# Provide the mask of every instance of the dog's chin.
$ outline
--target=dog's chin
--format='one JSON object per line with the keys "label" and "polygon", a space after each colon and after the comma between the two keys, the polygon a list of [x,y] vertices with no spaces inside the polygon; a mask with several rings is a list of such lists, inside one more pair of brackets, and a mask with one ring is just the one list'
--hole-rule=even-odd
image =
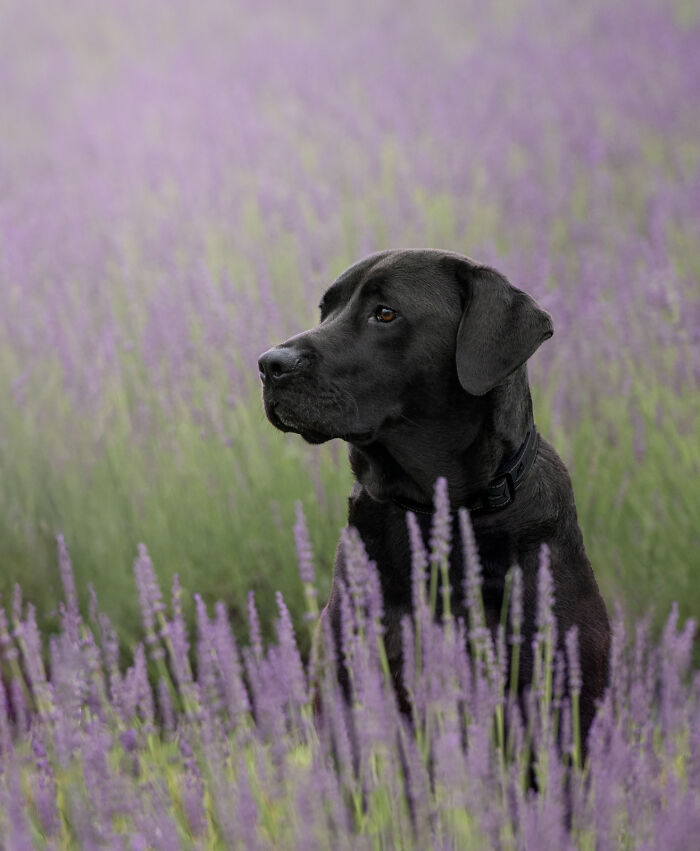
{"label": "dog's chin", "polygon": [[375,441],[375,431],[368,431],[356,433],[323,433],[318,431],[307,429],[290,429],[293,431],[297,431],[305,441],[311,444],[319,444],[332,439],[341,439],[349,443],[361,446],[366,446]]}
{"label": "dog's chin", "polygon": [[299,433],[304,440],[311,444],[319,444],[332,439],[341,439],[349,443],[360,446],[366,446],[375,441],[375,431],[370,431],[355,433],[333,433],[329,434],[307,429],[287,429]]}
{"label": "dog's chin", "polygon": [[305,430],[303,431],[299,430],[298,432],[300,435],[307,443],[315,445],[326,442],[332,439],[333,435],[327,435],[311,430]]}
{"label": "dog's chin", "polygon": [[265,408],[267,417],[274,426],[281,431],[288,433],[294,433],[298,434],[307,442],[311,444],[319,444],[332,439],[335,435],[329,434],[300,421],[296,417],[293,413],[283,410],[281,414],[277,405],[266,405]]}
{"label": "dog's chin", "polygon": [[329,425],[309,424],[298,419],[294,413],[283,409],[280,413],[278,406],[266,406],[266,413],[270,421],[275,427],[284,432],[298,433],[308,444],[320,444],[336,438],[358,445],[366,445],[374,441],[376,432],[372,430],[353,432],[342,432],[333,428]]}

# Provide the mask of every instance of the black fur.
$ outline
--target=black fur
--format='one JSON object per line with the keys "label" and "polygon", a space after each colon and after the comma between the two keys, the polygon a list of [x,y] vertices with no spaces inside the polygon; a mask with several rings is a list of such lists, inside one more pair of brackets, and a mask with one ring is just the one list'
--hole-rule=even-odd
{"label": "black fur", "polygon": [[[458,508],[472,494],[485,488],[503,462],[520,448],[533,414],[526,367],[527,358],[553,333],[550,317],[499,273],[458,254],[431,250],[393,250],[371,255],[344,272],[323,296],[320,325],[266,352],[259,361],[265,410],[270,421],[281,430],[297,432],[313,444],[337,437],[348,440],[350,461],[356,480],[349,499],[349,523],[357,528],[379,570],[385,602],[387,651],[396,676],[400,669],[400,618],[411,609],[410,554],[404,510],[394,500],[431,504],[436,477],[447,477],[451,507]],[[516,561],[523,570],[525,619],[519,687],[528,685],[532,671],[531,643],[536,607],[538,559],[542,542],[550,547],[560,645],[569,626],[578,624],[583,683],[580,716],[585,737],[606,682],[610,634],[607,614],[583,545],[569,474],[553,448],[540,437],[538,458],[512,504],[498,512],[473,515],[472,522],[483,565],[485,609],[491,627],[499,621],[506,572]],[[339,630],[338,582],[345,575],[341,549],[336,555],[333,589],[324,613]],[[456,613],[461,613],[462,557],[458,541],[451,565]]]}

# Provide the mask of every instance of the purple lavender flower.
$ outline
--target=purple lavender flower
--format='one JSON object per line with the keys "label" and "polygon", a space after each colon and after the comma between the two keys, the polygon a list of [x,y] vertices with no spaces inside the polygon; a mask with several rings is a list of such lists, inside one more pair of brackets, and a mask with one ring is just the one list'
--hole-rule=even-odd
{"label": "purple lavender flower", "polygon": [[27,616],[23,626],[21,644],[24,667],[27,677],[27,682],[36,701],[39,711],[46,717],[50,715],[52,708],[52,702],[50,690],[48,686],[42,655],[41,637],[36,622],[35,607],[31,604],[27,605]]}
{"label": "purple lavender flower", "polygon": [[136,749],[138,741],[137,732],[133,727],[121,732],[119,738],[120,742],[124,750],[128,753],[133,753]]}
{"label": "purple lavender flower", "polygon": [[426,603],[426,590],[425,585],[427,577],[428,559],[419,523],[413,512],[407,512],[406,517],[411,553],[412,603],[414,612],[419,612]]}
{"label": "purple lavender flower", "polygon": [[305,674],[297,646],[290,614],[280,592],[275,593],[279,614],[279,619],[277,625],[277,631],[279,654],[279,672],[284,677],[286,698],[293,704],[304,705],[308,700],[308,688]]}
{"label": "purple lavender flower", "polygon": [[0,796],[0,806],[4,812],[4,838],[7,842],[7,847],[21,851],[33,851],[34,847],[30,825],[24,806],[19,773],[13,759],[7,767],[5,780]]}
{"label": "purple lavender flower", "polygon": [[11,666],[20,654],[14,643],[10,632],[5,609],[0,606],[0,647],[2,650],[2,656],[7,663]]}
{"label": "purple lavender flower", "polygon": [[65,627],[72,640],[77,641],[81,619],[79,611],[77,594],[71,560],[62,534],[57,535],[59,566],[64,590],[66,607],[65,612]]}
{"label": "purple lavender flower", "polygon": [[250,645],[256,660],[260,660],[263,655],[263,647],[262,636],[259,617],[255,601],[254,592],[250,591],[248,594],[248,615],[249,627]]}
{"label": "purple lavender flower", "polygon": [[169,681],[161,677],[158,682],[157,689],[157,700],[163,731],[166,733],[171,733],[175,731],[176,725],[176,719],[171,690]]}
{"label": "purple lavender flower", "polygon": [[468,511],[463,508],[459,508],[459,521],[462,540],[465,573],[464,578],[464,593],[468,616],[469,640],[474,658],[486,661],[488,670],[494,672],[498,670],[496,662],[496,652],[491,634],[486,625],[481,589],[482,583],[482,572],[481,563]]}
{"label": "purple lavender flower", "polygon": [[34,788],[34,798],[36,811],[43,833],[50,837],[58,834],[60,829],[60,821],[56,801],[57,787],[53,768],[48,758],[47,752],[38,734],[34,733],[32,740],[32,746],[37,772],[36,784]]}
{"label": "purple lavender flower", "polygon": [[192,683],[192,673],[189,660],[189,642],[185,623],[182,611],[181,592],[178,575],[174,574],[172,584],[172,608],[173,616],[168,625],[166,640],[169,652],[171,666],[175,680],[183,696],[188,692]]}
{"label": "purple lavender flower", "polygon": [[472,629],[480,629],[483,625],[483,613],[481,603],[481,592],[482,578],[481,563],[468,511],[460,508],[459,515],[460,531],[462,542],[465,573],[464,584],[465,597],[470,616],[470,621],[473,621]]}
{"label": "purple lavender flower", "polygon": [[158,639],[156,627],[156,619],[165,609],[161,592],[150,557],[144,544],[138,544],[138,556],[134,563],[134,573],[138,590],[142,617],[147,642],[151,648],[152,659],[162,658],[162,648],[158,643]]}
{"label": "purple lavender flower", "polygon": [[346,527],[341,531],[340,544],[343,553],[348,590],[354,609],[354,616],[359,630],[363,631],[367,614],[366,610],[367,596],[366,586],[369,570],[369,560],[364,545],[358,532],[354,527]]}
{"label": "purple lavender flower", "polygon": [[521,643],[522,639],[521,635],[523,619],[523,587],[522,570],[518,565],[514,565],[511,572],[510,611],[511,631],[510,642],[515,645]]}
{"label": "purple lavender flower", "polygon": [[135,810],[133,816],[136,827],[146,840],[146,847],[151,847],[163,851],[176,851],[182,847],[178,830],[168,808],[170,796],[163,778],[157,778],[146,783],[142,789],[140,799],[140,805]]}
{"label": "purple lavender flower", "polygon": [[451,517],[447,481],[443,476],[435,481],[434,500],[434,513],[430,539],[431,560],[439,565],[448,559],[451,547]]}
{"label": "purple lavender flower", "polygon": [[218,601],[215,606],[215,620],[213,634],[213,638],[226,701],[228,716],[234,725],[243,716],[250,711],[250,704],[246,688],[243,680],[238,647],[229,622],[224,604]]}
{"label": "purple lavender flower", "polygon": [[183,738],[180,746],[185,772],[184,784],[181,795],[182,808],[191,834],[196,837],[206,833],[207,827],[206,812],[203,799],[205,790],[203,778],[195,759],[191,748]]}
{"label": "purple lavender flower", "polygon": [[571,694],[576,696],[580,694],[582,683],[581,669],[579,656],[578,629],[575,624],[567,631],[565,639],[567,659],[568,663],[568,681]]}
{"label": "purple lavender flower", "polygon": [[223,705],[223,691],[216,656],[216,652],[212,626],[200,594],[194,594],[197,620],[198,640],[198,683],[201,695],[209,710],[215,714],[219,713]]}
{"label": "purple lavender flower", "polygon": [[402,656],[403,667],[402,670],[402,683],[408,694],[413,708],[417,708],[417,689],[418,675],[416,657],[416,640],[413,626],[413,622],[409,615],[404,615],[401,620]]}
{"label": "purple lavender flower", "polygon": [[[354,657],[357,643],[357,637],[359,630],[359,625],[356,620],[349,591],[345,583],[338,584],[338,591],[340,599],[341,641],[343,664],[350,674],[352,680],[352,661]],[[330,645],[326,640],[326,646]]]}
{"label": "purple lavender flower", "polygon": [[98,721],[91,721],[86,727],[81,750],[83,772],[86,792],[95,814],[95,829],[103,842],[110,842],[113,838],[112,820],[114,816],[128,811],[127,779],[114,775],[107,757],[113,743],[111,733]]}
{"label": "purple lavender flower", "polygon": [[314,578],[313,555],[307,526],[304,514],[303,507],[301,502],[296,502],[296,522],[294,526],[294,535],[297,552],[300,578],[303,584],[313,585]]}
{"label": "purple lavender flower", "polygon": [[236,787],[236,809],[237,823],[236,836],[246,848],[257,849],[261,844],[258,837],[259,811],[252,794],[250,785],[248,768],[242,759],[238,761]]}
{"label": "purple lavender flower", "polygon": [[141,718],[147,730],[152,730],[154,726],[155,714],[155,708],[152,690],[148,679],[146,658],[143,644],[139,643],[134,653],[134,664],[130,670],[133,674],[133,682],[135,705]]}
{"label": "purple lavender flower", "polygon": [[536,618],[536,625],[538,632],[538,641],[551,641],[552,646],[556,646],[556,626],[554,616],[554,588],[553,581],[549,567],[549,551],[547,545],[543,544],[540,551],[538,578],[538,588]]}
{"label": "purple lavender flower", "polygon": [[13,752],[12,742],[10,732],[10,717],[9,712],[10,708],[7,693],[1,676],[0,678],[0,748],[2,753],[5,757]]}

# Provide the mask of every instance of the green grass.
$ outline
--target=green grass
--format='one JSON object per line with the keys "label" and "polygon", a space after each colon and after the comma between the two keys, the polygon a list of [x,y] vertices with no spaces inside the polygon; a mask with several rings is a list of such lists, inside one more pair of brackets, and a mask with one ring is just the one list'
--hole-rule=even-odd
{"label": "green grass", "polygon": [[[551,428],[546,407],[535,403],[540,427],[568,464],[574,488],[579,519],[587,550],[608,605],[619,600],[630,614],[639,615],[653,609],[657,625],[666,617],[671,601],[678,601],[683,616],[691,616],[700,609],[700,592],[695,581],[700,539],[696,515],[700,501],[700,406],[692,393],[679,394],[658,383],[645,383],[639,378],[629,396],[604,398],[596,415],[583,416],[575,429]],[[630,419],[630,411],[637,407],[645,433],[643,453],[635,455],[635,427]]]}
{"label": "green grass", "polygon": [[295,500],[301,500],[318,554],[318,580],[321,596],[328,592],[337,533],[345,522],[350,475],[341,446],[336,442],[309,452],[298,437],[279,434],[266,421],[256,392],[248,401],[227,412],[227,427],[234,440],[229,447],[200,427],[185,409],[166,417],[153,406],[151,432],[146,440],[133,437],[126,421],[114,423],[97,444],[92,433],[93,422],[67,416],[51,430],[15,408],[6,437],[10,451],[0,452],[0,472],[4,485],[0,499],[0,559],[4,566],[0,590],[7,601],[15,582],[20,582],[26,598],[36,603],[41,624],[58,624],[50,616],[62,595],[54,533],[63,532],[72,558],[77,580],[85,603],[89,581],[128,646],[140,633],[139,614],[134,604],[133,562],[138,542],[145,542],[165,589],[174,573],[179,573],[187,615],[192,613],[191,593],[198,590],[206,600],[224,599],[240,636],[247,634],[245,611],[247,590],[254,590],[264,616],[274,610],[274,592],[280,589],[293,611],[300,613],[304,598],[298,577],[293,532]]}

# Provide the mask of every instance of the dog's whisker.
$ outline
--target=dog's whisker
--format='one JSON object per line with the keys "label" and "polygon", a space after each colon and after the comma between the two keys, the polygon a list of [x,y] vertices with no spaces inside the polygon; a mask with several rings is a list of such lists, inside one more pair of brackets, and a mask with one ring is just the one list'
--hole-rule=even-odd
{"label": "dog's whisker", "polygon": [[418,423],[405,415],[406,414],[400,414],[400,419],[401,419],[412,425],[416,427],[419,427],[419,423]]}

